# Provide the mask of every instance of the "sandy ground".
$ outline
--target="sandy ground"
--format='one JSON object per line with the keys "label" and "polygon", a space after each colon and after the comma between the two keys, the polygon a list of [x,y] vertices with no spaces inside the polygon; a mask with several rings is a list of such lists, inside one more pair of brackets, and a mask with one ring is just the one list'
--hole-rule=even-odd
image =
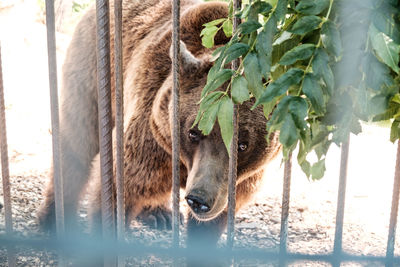
{"label": "sandy ground", "polygon": [[[42,195],[48,175],[51,158],[51,135],[46,40],[45,26],[37,21],[37,8],[34,1],[8,1],[13,4],[18,3],[11,8],[5,8],[7,1],[0,4],[0,35],[7,121],[14,227],[15,231],[21,236],[41,236],[37,231],[36,210],[42,200]],[[351,137],[343,243],[344,251],[361,255],[385,255],[391,202],[396,146],[389,142],[389,129],[365,124],[361,135]],[[333,248],[340,156],[340,149],[333,146],[327,157],[327,174],[322,180],[313,182],[307,179],[296,164],[294,164],[290,207],[288,248],[290,252],[309,253],[330,253]],[[283,169],[280,157],[267,167],[265,184],[252,205],[237,214],[236,225],[236,247],[276,249],[279,244],[280,217]],[[151,231],[135,222],[128,239],[138,239],[153,243],[170,242],[170,232]],[[47,253],[34,254],[21,251],[18,258],[18,266],[54,266],[56,258],[52,255]],[[57,34],[58,64],[61,65],[70,34]],[[147,259],[145,266],[164,265],[158,258]],[[342,266],[380,266],[376,263],[348,263]],[[322,263],[303,263],[294,263],[293,266],[330,266]],[[4,211],[0,212],[0,231],[4,233]],[[6,265],[4,255],[0,259],[0,265]],[[399,245],[397,241],[395,253],[399,254]],[[81,216],[83,221],[86,215],[84,208]],[[251,266],[244,263],[235,265]]]}

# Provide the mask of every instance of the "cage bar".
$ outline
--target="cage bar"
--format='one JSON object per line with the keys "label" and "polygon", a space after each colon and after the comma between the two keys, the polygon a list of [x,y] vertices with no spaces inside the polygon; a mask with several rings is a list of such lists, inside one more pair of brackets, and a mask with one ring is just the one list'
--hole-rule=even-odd
{"label": "cage bar", "polygon": [[[228,179],[228,200],[227,239],[227,248],[232,250],[234,239],[234,223],[235,219],[236,199],[236,191],[237,169],[237,165],[238,133],[238,122],[239,118],[238,113],[238,107],[234,103],[233,114],[233,133],[230,150],[229,166]],[[233,21],[233,32],[235,32],[240,23],[240,18],[234,16]],[[241,10],[241,0],[233,0],[233,6],[234,10]],[[237,71],[240,63],[238,59],[232,62],[232,69]]]}
{"label": "cage bar", "polygon": [[[57,238],[62,239],[65,237],[64,214],[63,179],[62,175],[61,154],[60,129],[59,114],[58,91],[57,78],[56,43],[55,24],[54,1],[46,0],[46,20],[47,38],[48,60],[49,78],[50,98],[51,114],[52,136],[53,169],[54,196],[55,204],[56,226]],[[59,261],[58,266],[65,266],[64,257],[60,254],[58,259]]]}
{"label": "cage bar", "polygon": [[180,76],[179,78],[180,61],[180,0],[173,0],[172,17],[173,28],[172,35],[173,57],[172,61],[173,81],[172,99],[173,101],[173,116],[172,139],[172,184],[173,206],[173,216],[172,220],[173,238],[173,247],[179,247],[179,232],[180,214],[179,209],[180,191],[179,193],[180,185],[180,143],[179,136],[180,132],[179,117],[179,108],[180,104],[179,99]]}
{"label": "cage bar", "polygon": [[[101,169],[101,183],[102,187],[101,194],[101,208],[102,218],[103,236],[104,240],[113,240],[115,236],[114,225],[113,194],[113,185],[112,181],[113,175],[112,135],[111,105],[110,60],[109,5],[108,0],[96,0],[96,7],[97,33],[97,62],[98,96],[99,128],[100,159]],[[106,257],[105,262],[105,266],[113,266],[113,260]]]}
{"label": "cage bar", "polygon": [[[347,175],[348,159],[349,151],[350,135],[348,135],[347,140],[342,143],[341,152],[340,175],[339,180],[338,195],[336,217],[336,225],[335,232],[334,249],[333,254],[335,257],[335,259],[340,259],[342,252],[342,243],[343,227],[344,215],[345,201],[346,187]],[[335,260],[333,266],[340,266],[340,260]]]}
{"label": "cage bar", "polygon": [[[3,80],[2,71],[1,42],[0,44],[0,145],[1,161],[2,173],[3,195],[4,199],[5,221],[5,227],[7,235],[12,235],[13,231],[12,218],[12,211],[11,200],[9,174],[8,148],[7,140],[5,111],[4,92]],[[16,260],[15,251],[12,246],[8,246],[7,251],[8,266],[12,267],[16,265]]]}
{"label": "cage bar", "polygon": [[52,137],[53,167],[54,190],[57,234],[58,238],[64,238],[64,214],[63,183],[62,176],[61,155],[60,134],[59,111],[58,95],[57,76],[56,49],[55,24],[54,1],[50,0],[46,0],[46,17],[47,39],[48,58],[49,78],[51,112]]}
{"label": "cage bar", "polygon": [[125,215],[124,198],[124,176],[123,169],[124,171],[123,147],[124,143],[123,136],[123,112],[124,108],[123,103],[123,73],[122,66],[123,68],[122,57],[122,0],[115,0],[114,10],[115,16],[115,88],[116,92],[115,96],[116,114],[116,180],[117,206],[117,236],[119,241],[124,240]]}
{"label": "cage bar", "polygon": [[389,231],[387,243],[386,256],[386,267],[393,266],[395,238],[397,222],[398,212],[399,201],[400,179],[400,141],[398,141],[396,161],[394,180],[392,200],[391,209]]}
{"label": "cage bar", "polygon": [[280,248],[279,252],[280,256],[280,266],[286,266],[287,246],[288,224],[289,209],[290,197],[291,173],[292,169],[292,153],[290,153],[287,160],[285,161],[284,170],[284,180],[283,184],[282,203],[281,221],[280,238]]}
{"label": "cage bar", "polygon": [[[124,109],[123,102],[123,68],[122,45],[122,0],[114,0],[114,18],[115,22],[114,31],[114,50],[115,78],[115,108],[116,112],[115,117],[116,139],[116,194],[117,216],[116,215],[117,223],[117,239],[120,243],[124,241],[125,221],[124,185],[124,130],[123,126],[124,124],[123,113]],[[118,255],[118,266],[120,267],[125,266],[125,262],[124,257]]]}

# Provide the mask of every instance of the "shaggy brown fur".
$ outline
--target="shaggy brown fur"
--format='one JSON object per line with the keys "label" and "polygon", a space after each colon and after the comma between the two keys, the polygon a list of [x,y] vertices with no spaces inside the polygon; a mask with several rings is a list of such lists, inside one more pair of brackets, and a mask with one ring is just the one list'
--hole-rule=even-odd
{"label": "shaggy brown fur", "polygon": [[[123,1],[123,38],[125,107],[124,116],[124,160],[126,216],[127,226],[133,217],[151,220],[160,227],[170,226],[169,203],[171,191],[171,145],[172,109],[171,91],[172,83],[170,50],[171,44],[171,0],[151,0],[149,1]],[[192,214],[188,220],[189,242],[195,242],[199,229],[208,228],[209,241],[216,242],[226,223],[228,157],[217,124],[209,136],[201,136],[200,142],[194,142],[189,139],[189,132],[198,130],[191,128],[198,109],[198,103],[201,91],[206,82],[207,73],[212,65],[209,59],[212,51],[201,46],[200,33],[204,23],[227,16],[227,4],[219,2],[210,2],[204,3],[194,0],[182,0],[181,5],[181,56],[182,60],[181,73],[181,183],[182,187],[186,186],[187,194],[196,194],[210,203],[210,211],[206,214]],[[67,227],[74,227],[78,199],[90,176],[94,183],[87,190],[93,194],[91,202],[91,220],[95,227],[99,227],[100,217],[100,204],[98,122],[96,80],[96,55],[95,12],[93,8],[84,17],[76,28],[64,65],[63,76],[61,123],[62,135],[62,159],[64,183],[65,211],[68,218]],[[265,127],[266,120],[261,109],[250,112],[251,102],[240,107],[239,142],[247,144],[247,150],[239,153],[238,166],[237,209],[250,200],[262,175],[264,165],[275,156],[279,148],[276,134],[271,134],[270,144],[265,139],[266,134]],[[54,223],[54,207],[53,186],[51,182],[47,191],[46,200],[39,213],[39,220],[42,226],[49,229]],[[227,40],[222,31],[216,35],[216,44],[224,44]]]}

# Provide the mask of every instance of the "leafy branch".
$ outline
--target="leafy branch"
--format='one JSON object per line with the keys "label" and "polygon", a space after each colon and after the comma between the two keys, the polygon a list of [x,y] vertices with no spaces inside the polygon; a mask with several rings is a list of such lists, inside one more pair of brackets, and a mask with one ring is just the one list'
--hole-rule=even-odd
{"label": "leafy branch", "polygon": [[[332,143],[340,145],[350,133],[357,134],[362,130],[360,122],[391,120],[390,140],[394,141],[400,138],[400,128],[399,57],[400,49],[399,2],[391,0],[256,0],[242,6],[239,12],[233,13],[231,9],[229,17],[205,24],[202,33],[203,44],[207,47],[212,47],[215,34],[222,29],[231,39],[226,45],[216,49],[214,53],[215,62],[208,75],[207,83],[203,90],[199,113],[195,123],[204,134],[210,133],[217,118],[226,147],[229,151],[232,133],[232,121],[233,103],[241,104],[251,98],[255,99],[254,108],[262,104],[266,118],[270,118],[266,126],[269,132],[280,131],[280,141],[283,146],[284,158],[298,146],[297,160],[301,167],[308,177],[319,179],[323,176],[325,169],[325,157]],[[239,17],[244,21],[235,32],[229,31],[233,15]],[[237,72],[230,70],[229,63],[236,58],[242,59]],[[313,152],[316,156],[316,160],[312,165],[308,156]]]}

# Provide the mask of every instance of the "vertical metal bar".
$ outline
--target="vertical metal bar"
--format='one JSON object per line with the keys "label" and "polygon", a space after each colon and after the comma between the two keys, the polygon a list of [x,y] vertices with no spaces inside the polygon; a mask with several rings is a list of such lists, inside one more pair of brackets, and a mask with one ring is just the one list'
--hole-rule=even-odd
{"label": "vertical metal bar", "polygon": [[[2,173],[3,194],[4,198],[5,220],[5,226],[7,235],[11,236],[13,232],[12,217],[11,199],[10,190],[9,171],[8,152],[7,142],[6,125],[5,110],[4,95],[4,90],[2,72],[1,46],[0,43],[0,146]],[[16,261],[15,252],[13,247],[9,247],[7,250],[8,266],[16,266]]]}
{"label": "vertical metal bar", "polygon": [[345,199],[346,187],[347,175],[348,157],[349,151],[350,135],[348,135],[347,140],[342,143],[341,152],[341,157],[340,172],[338,194],[337,206],[336,219],[336,224],[334,246],[334,262],[333,266],[340,266],[340,259],[342,252],[342,241],[343,225],[344,217]]}
{"label": "vertical metal bar", "polygon": [[[124,147],[123,134],[123,126],[124,122],[123,117],[123,78],[122,45],[122,0],[115,0],[114,5],[115,27],[115,35],[114,39],[115,53],[115,79],[116,117],[116,171],[117,215],[117,238],[119,242],[124,241],[125,219],[124,190],[124,156],[123,151]],[[125,266],[123,256],[118,257],[118,266],[120,267]]]}
{"label": "vertical metal bar", "polygon": [[[51,114],[52,136],[53,167],[54,199],[55,197],[56,227],[57,235],[58,239],[63,239],[65,231],[64,226],[64,207],[63,188],[63,184],[61,160],[60,128],[59,117],[58,92],[57,79],[56,45],[55,26],[54,1],[52,0],[46,0],[46,17],[47,39],[48,59],[49,79]],[[64,259],[60,252],[58,266],[65,266]]]}
{"label": "vertical metal bar", "polygon": [[[233,249],[234,235],[235,210],[236,208],[236,191],[237,169],[237,162],[238,124],[238,109],[237,105],[234,105],[233,114],[233,133],[230,151],[229,165],[228,182],[228,205],[227,238],[227,249]],[[240,23],[240,18],[234,16],[233,21],[233,32],[235,32]],[[233,5],[234,10],[241,10],[241,0],[234,0]],[[239,60],[235,60],[232,64],[232,69],[237,70],[240,64]]]}
{"label": "vertical metal bar", "polygon": [[55,23],[54,8],[54,0],[46,0],[46,15],[47,37],[48,59],[49,79],[50,95],[51,113],[52,135],[53,163],[54,194],[55,196],[56,222],[57,234],[58,238],[64,238],[64,213],[63,192],[62,169],[60,158],[60,135],[59,112],[58,97],[57,74],[56,51]]}
{"label": "vertical metal bar", "polygon": [[[109,241],[114,239],[115,235],[114,220],[113,197],[113,166],[112,143],[111,89],[110,78],[110,62],[109,17],[109,0],[96,0],[96,7],[97,31],[97,68],[98,90],[99,133],[100,155],[102,189],[101,194],[101,206],[103,233],[104,240]],[[112,259],[107,258],[104,265],[114,265]]]}
{"label": "vertical metal bar", "polygon": [[396,229],[398,212],[399,201],[400,181],[400,139],[398,142],[396,161],[394,180],[392,200],[390,220],[388,239],[387,243],[386,256],[386,266],[393,266],[394,249]]}
{"label": "vertical metal bar", "polygon": [[115,72],[116,94],[116,145],[116,178],[117,200],[117,218],[118,240],[124,240],[124,219],[125,215],[124,200],[124,175],[123,171],[124,167],[123,156],[123,109],[124,111],[123,102],[123,92],[122,47],[122,0],[115,0],[115,4],[114,8],[115,14]]}
{"label": "vertical metal bar", "polygon": [[179,99],[179,93],[180,79],[179,75],[180,63],[180,0],[173,0],[173,30],[172,34],[173,56],[172,64],[173,72],[173,89],[172,93],[173,101],[173,118],[172,141],[172,173],[173,179],[172,183],[173,205],[173,223],[172,227],[173,231],[173,247],[178,248],[179,246],[179,227],[180,219],[179,204],[180,196],[179,192],[180,184],[180,148],[179,135],[180,131],[179,118],[179,108],[180,104]]}
{"label": "vertical metal bar", "polygon": [[289,209],[290,197],[291,174],[292,166],[292,153],[290,153],[287,160],[285,161],[284,170],[284,180],[283,184],[282,203],[281,223],[280,236],[280,249],[279,253],[280,255],[280,266],[286,266],[286,262],[285,258],[287,253],[287,246],[288,224]]}

